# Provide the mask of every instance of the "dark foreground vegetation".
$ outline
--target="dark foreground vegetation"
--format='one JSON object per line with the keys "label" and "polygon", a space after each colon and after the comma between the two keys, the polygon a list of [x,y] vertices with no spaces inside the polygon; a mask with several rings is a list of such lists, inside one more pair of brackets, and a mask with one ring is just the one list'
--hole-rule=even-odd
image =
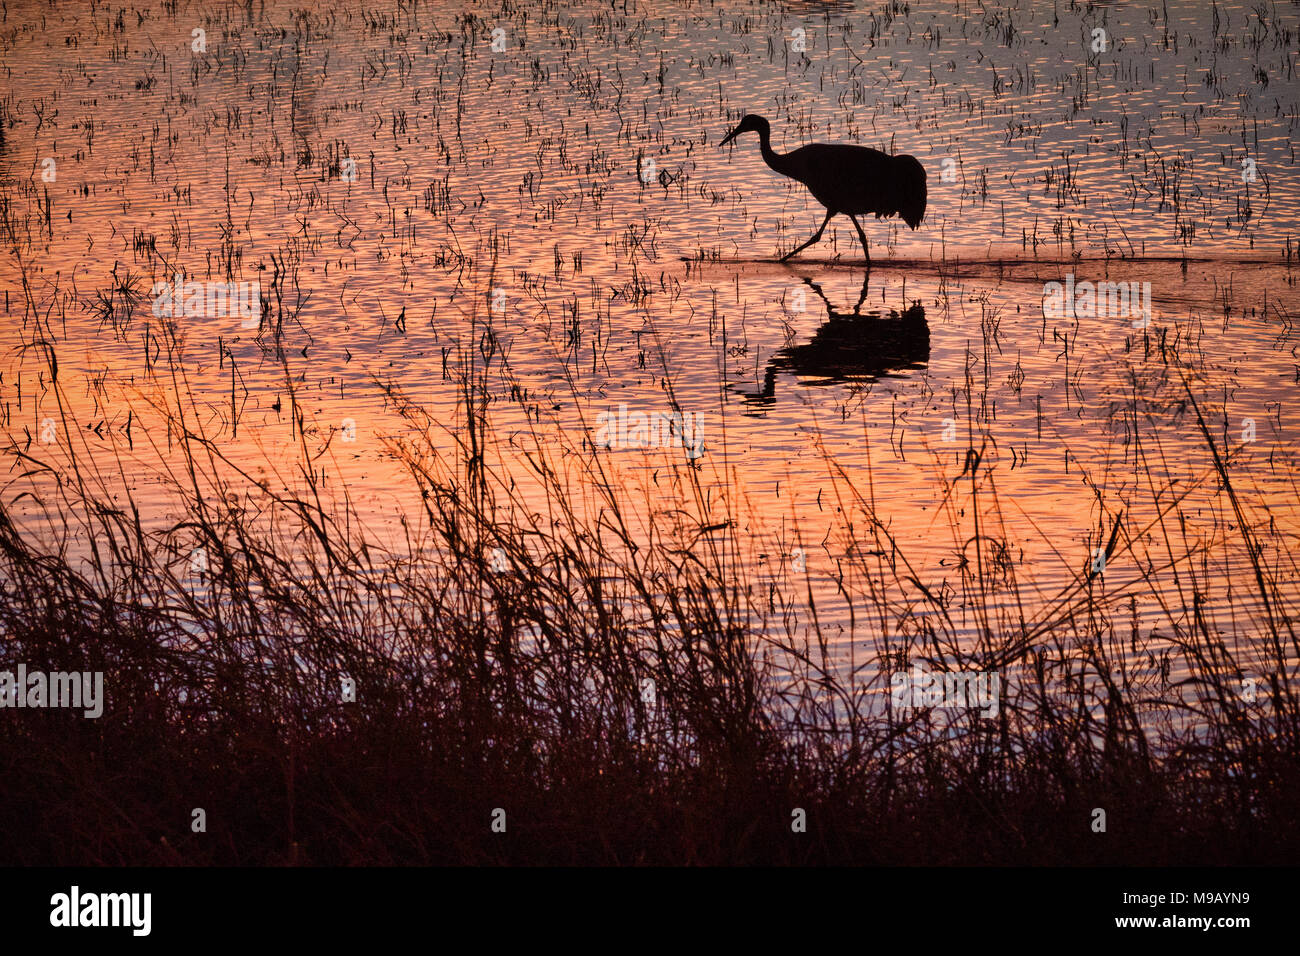
{"label": "dark foreground vegetation", "polygon": [[[1290,553],[1260,544],[1266,529],[1229,483],[1230,457],[1203,428],[1223,494],[1232,498],[1250,592],[1227,643],[1194,596],[1208,548],[1178,539],[1177,494],[1157,495],[1149,519],[1118,517],[1107,547],[1114,568],[1143,540],[1157,540],[1167,560],[1141,559],[1127,581],[1102,584],[1086,571],[1042,613],[1015,616],[1013,570],[976,559],[963,572],[963,598],[979,605],[983,640],[959,639],[945,601],[924,586],[851,476],[839,475],[841,494],[874,542],[852,596],[879,645],[869,671],[846,675],[815,629],[793,624],[790,599],[743,577],[738,524],[703,493],[704,469],[685,460],[673,468],[673,511],[655,519],[652,546],[639,546],[626,500],[591,447],[549,451],[540,437],[528,457],[548,507],[528,506],[517,484],[494,470],[482,372],[465,378],[462,424],[443,428],[389,387],[410,429],[392,445],[419,487],[426,512],[401,555],[368,539],[345,496],[329,497],[306,465],[292,493],[257,485],[223,457],[183,404],[166,410],[182,460],[172,479],[184,518],[163,531],[146,531],[134,503],[66,448],[42,462],[36,444],[9,450],[41,492],[0,500],[1,667],[104,672],[107,706],[98,720],[65,710],[0,710],[0,823],[4,864],[283,864],[566,863],[644,864],[1293,863],[1297,853],[1300,715],[1286,675],[1295,658]],[[892,710],[880,662],[917,662],[1002,672],[1005,686],[997,718]],[[1126,597],[1176,568],[1188,604],[1168,607],[1159,667],[1147,637],[1123,628]],[[16,517],[20,501],[38,500],[46,524]],[[1261,674],[1258,699],[1242,699],[1243,674]],[[341,699],[342,678],[356,680],[356,701]],[[206,811],[206,832],[192,832],[193,809]],[[806,833],[792,830],[794,808],[806,811]],[[506,832],[492,832],[495,809],[505,810]],[[1106,832],[1094,832],[1095,809],[1106,810]],[[203,548],[207,567],[194,571],[194,547]]]}

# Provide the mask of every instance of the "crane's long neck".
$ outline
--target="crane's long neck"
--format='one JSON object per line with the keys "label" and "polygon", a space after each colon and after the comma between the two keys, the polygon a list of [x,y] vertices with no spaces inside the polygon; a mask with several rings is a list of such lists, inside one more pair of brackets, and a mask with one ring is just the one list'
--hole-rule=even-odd
{"label": "crane's long neck", "polygon": [[783,175],[789,175],[784,156],[775,152],[770,146],[770,131],[765,129],[759,129],[761,154],[766,164],[775,171]]}

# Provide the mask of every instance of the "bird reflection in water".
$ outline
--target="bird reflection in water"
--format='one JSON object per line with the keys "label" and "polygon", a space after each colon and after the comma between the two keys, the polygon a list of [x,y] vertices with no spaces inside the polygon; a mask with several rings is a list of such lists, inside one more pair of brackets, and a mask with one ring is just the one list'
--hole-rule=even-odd
{"label": "bird reflection in water", "polygon": [[774,406],[777,373],[784,372],[796,376],[804,386],[820,386],[846,382],[870,382],[902,372],[927,367],[930,353],[930,337],[923,307],[917,302],[901,313],[893,309],[886,315],[876,311],[860,312],[867,293],[869,273],[852,313],[837,313],[818,284],[807,278],[803,280],[826,305],[828,319],[805,344],[787,346],[776,353],[766,364],[761,391],[749,391],[736,384],[732,386],[748,405]]}

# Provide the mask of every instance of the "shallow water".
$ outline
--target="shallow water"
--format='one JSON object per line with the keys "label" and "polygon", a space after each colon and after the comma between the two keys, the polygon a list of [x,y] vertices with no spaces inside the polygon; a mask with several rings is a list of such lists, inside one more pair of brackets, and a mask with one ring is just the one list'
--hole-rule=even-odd
{"label": "shallow water", "polygon": [[[5,144],[0,169],[12,232],[0,265],[6,312],[0,382],[7,437],[30,454],[87,454],[113,485],[119,472],[149,522],[176,519],[161,476],[173,446],[157,404],[189,389],[203,430],[255,479],[291,487],[296,406],[318,467],[347,491],[378,538],[394,541],[417,493],[388,442],[408,428],[378,385],[391,382],[450,428],[464,415],[454,377],[464,353],[490,366],[495,450],[510,473],[533,438],[582,449],[600,412],[671,413],[667,384],[681,410],[699,417],[704,454],[693,462],[682,447],[599,452],[647,517],[667,507],[660,472],[697,466],[739,523],[745,580],[799,586],[805,563],[823,628],[840,644],[868,648],[873,629],[839,587],[873,566],[861,520],[831,464],[871,502],[930,590],[953,595],[949,612],[972,641],[991,624],[957,594],[966,562],[993,561],[1002,584],[980,604],[1031,621],[1086,572],[1122,510],[1136,550],[1107,568],[1098,587],[1133,589],[1136,627],[1152,630],[1185,581],[1151,571],[1160,594],[1141,581],[1165,548],[1151,527],[1150,482],[1188,490],[1178,514],[1185,539],[1215,546],[1196,583],[1215,628],[1231,634],[1255,613],[1245,552],[1187,397],[1191,390],[1220,446],[1237,448],[1232,480],[1283,542],[1300,534],[1296,487],[1299,184],[1295,156],[1300,18],[1295,8],[1195,2],[1031,9],[1029,5],[658,4],[482,8],[337,4],[310,16],[278,3],[222,8],[145,5],[128,12],[80,3],[10,11],[3,26]],[[875,267],[866,272],[851,224],[839,219],[796,261],[770,261],[811,234],[821,217],[814,199],[763,166],[754,136],[716,146],[746,111],[768,116],[778,151],[810,142],[853,142],[917,156],[928,171],[929,211],[916,233],[895,220],[866,223]],[[251,280],[291,317],[279,330],[242,328],[238,314],[176,318],[185,386],[173,379],[149,289],[181,272],[196,281]],[[1150,328],[1125,315],[1044,316],[1045,284],[1076,280],[1150,283]],[[52,344],[76,432],[41,447],[42,422],[58,415],[40,337]],[[95,300],[129,272],[141,297],[130,315],[97,316]],[[51,479],[12,470],[5,498]],[[28,498],[12,505],[41,534],[39,511]],[[206,30],[206,53],[190,49],[197,28]],[[1094,29],[1106,30],[1106,51],[1093,53]],[[981,449],[972,486],[968,448]]]}

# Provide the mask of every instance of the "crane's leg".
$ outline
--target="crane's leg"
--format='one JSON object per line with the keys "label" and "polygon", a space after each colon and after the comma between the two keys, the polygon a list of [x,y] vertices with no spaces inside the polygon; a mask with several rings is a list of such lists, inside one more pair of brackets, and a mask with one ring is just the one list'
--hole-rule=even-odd
{"label": "crane's leg", "polygon": [[870,266],[870,258],[867,241],[863,228],[854,214],[849,214],[854,224],[864,251],[867,265]]}
{"label": "crane's leg", "polygon": [[836,213],[828,211],[826,218],[813,236],[807,241],[790,252],[781,257],[780,261],[785,261],[792,257],[804,249],[818,241],[822,235],[827,225]]}

